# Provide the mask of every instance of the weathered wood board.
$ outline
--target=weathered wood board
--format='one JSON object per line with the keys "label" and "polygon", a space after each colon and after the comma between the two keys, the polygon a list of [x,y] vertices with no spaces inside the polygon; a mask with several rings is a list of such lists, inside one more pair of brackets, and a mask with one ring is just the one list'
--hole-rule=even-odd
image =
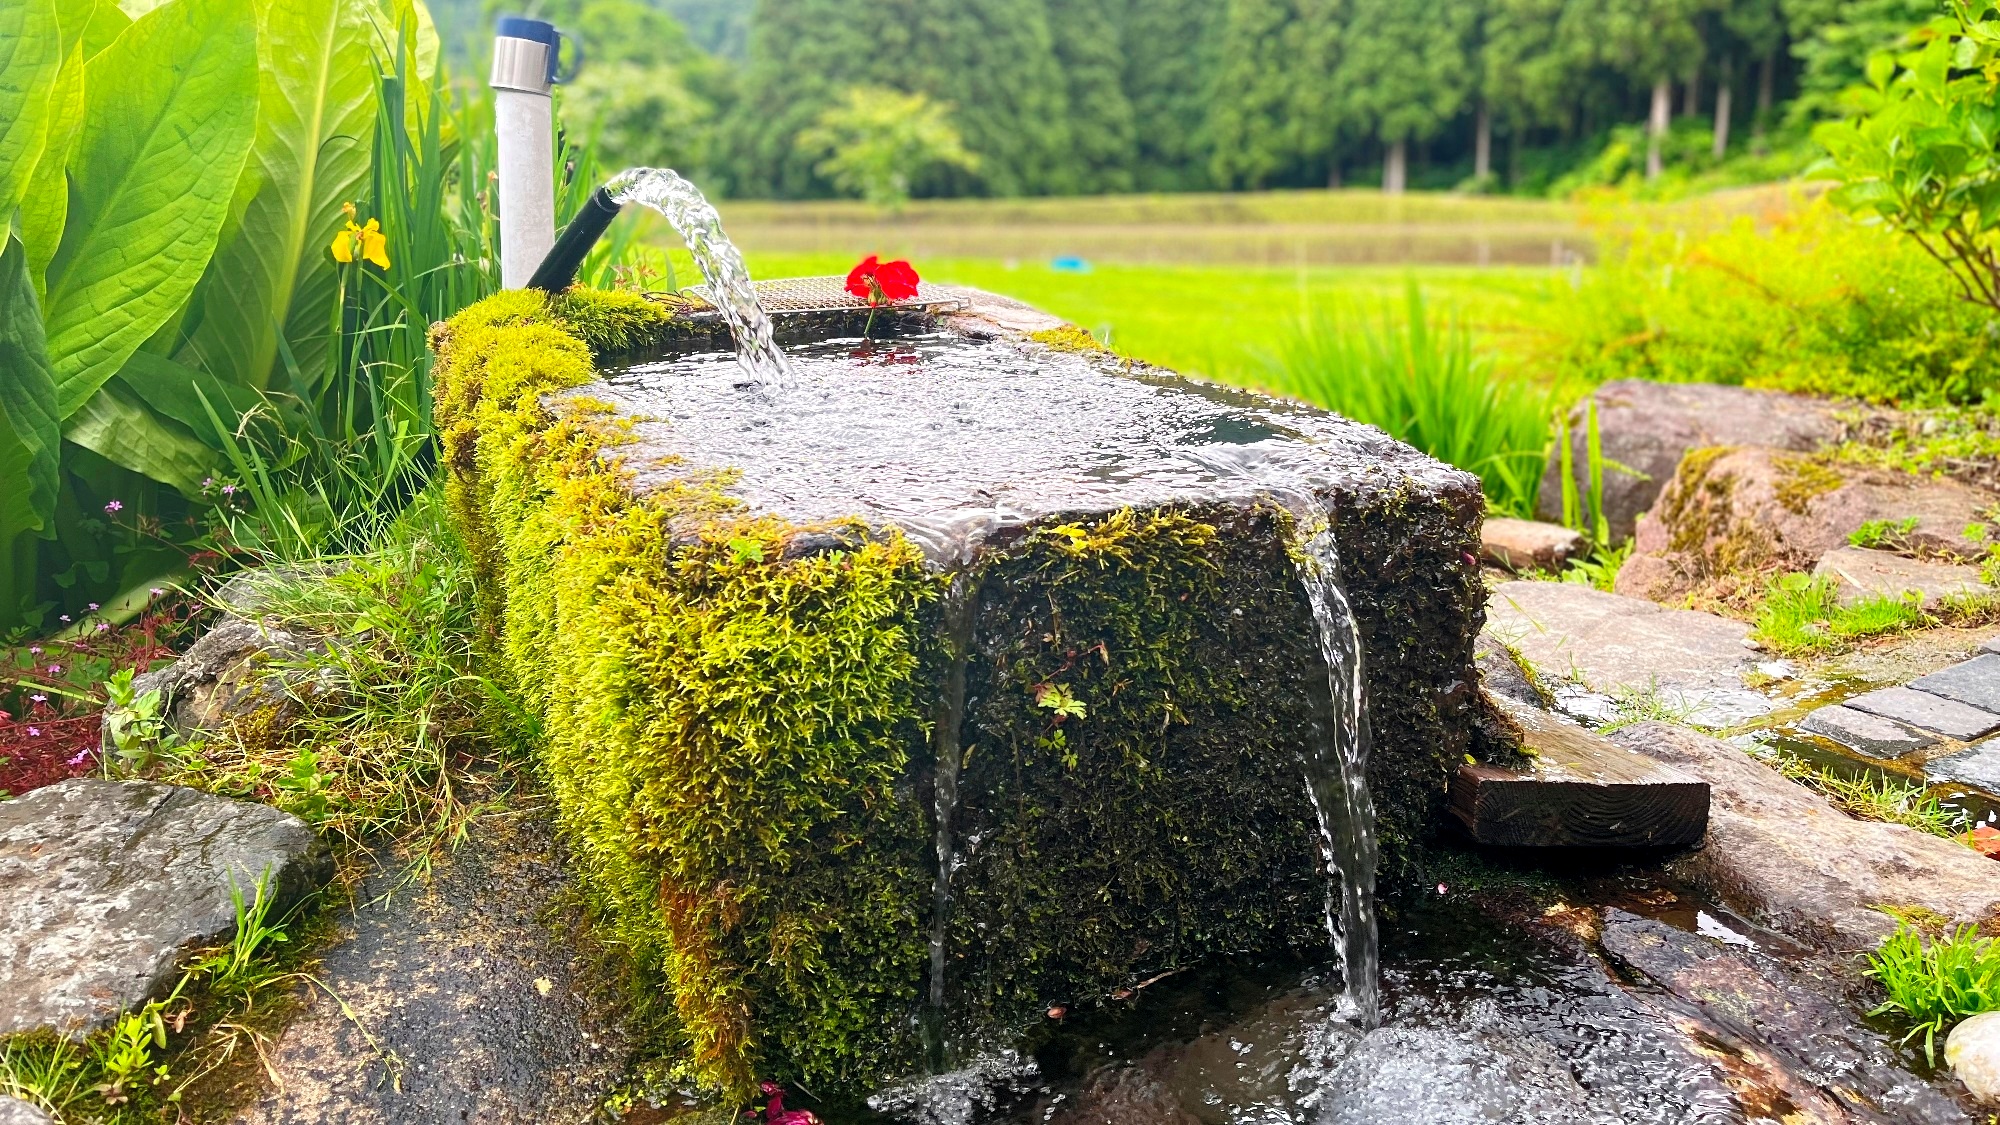
{"label": "weathered wood board", "polygon": [[1495,706],[1518,724],[1534,763],[1524,771],[1470,763],[1459,767],[1451,785],[1450,811],[1476,842],[1487,845],[1523,847],[1686,847],[1698,844],[1706,831],[1710,798],[1709,784],[1689,774],[1627,750],[1585,730],[1513,701],[1489,696]]}

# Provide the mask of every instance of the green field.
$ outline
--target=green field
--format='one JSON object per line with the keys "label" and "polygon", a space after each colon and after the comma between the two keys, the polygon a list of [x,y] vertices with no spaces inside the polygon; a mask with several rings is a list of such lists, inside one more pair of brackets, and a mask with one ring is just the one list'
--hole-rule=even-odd
{"label": "green field", "polygon": [[[1095,265],[1086,273],[1057,271],[1044,262],[1011,265],[990,259],[956,258],[914,263],[928,280],[973,286],[1013,297],[1073,321],[1126,353],[1157,364],[1234,382],[1255,384],[1260,363],[1281,335],[1294,329],[1304,313],[1371,314],[1401,300],[1405,286],[1414,280],[1432,300],[1432,307],[1457,312],[1482,336],[1502,336],[1518,330],[1514,313],[1520,302],[1544,294],[1555,277],[1548,269],[1415,266],[1292,269],[1201,265]],[[746,258],[759,278],[844,273],[857,259],[851,256],[751,253]]]}

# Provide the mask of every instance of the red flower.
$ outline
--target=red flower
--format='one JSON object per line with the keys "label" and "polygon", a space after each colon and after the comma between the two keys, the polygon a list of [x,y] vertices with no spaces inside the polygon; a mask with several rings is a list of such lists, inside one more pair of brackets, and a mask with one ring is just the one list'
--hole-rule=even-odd
{"label": "red flower", "polygon": [[767,1098],[766,1113],[766,1125],[820,1125],[820,1119],[810,1111],[802,1110],[785,1111],[783,1103],[784,1089],[778,1084],[767,1081],[760,1084],[760,1088]]}
{"label": "red flower", "polygon": [[907,260],[880,262],[876,255],[870,255],[854,267],[847,276],[845,290],[854,296],[865,299],[872,307],[917,296],[919,276]]}

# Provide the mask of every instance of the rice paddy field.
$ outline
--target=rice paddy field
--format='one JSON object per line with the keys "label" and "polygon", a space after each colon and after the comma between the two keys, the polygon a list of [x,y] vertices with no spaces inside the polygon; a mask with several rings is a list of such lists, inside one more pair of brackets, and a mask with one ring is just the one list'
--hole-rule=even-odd
{"label": "rice paddy field", "polygon": [[[1590,204],[1492,197],[1345,190],[1043,199],[919,201],[891,214],[849,202],[723,204],[724,223],[758,278],[842,274],[866,253],[910,259],[927,280],[970,285],[1011,296],[1071,320],[1127,354],[1189,373],[1258,386],[1279,344],[1306,319],[1329,316],[1345,320],[1393,315],[1414,283],[1430,309],[1467,326],[1484,350],[1508,355],[1592,265],[1605,229],[1695,214],[1687,205]],[[1765,204],[1769,192],[1704,199],[1701,215],[1738,213]],[[661,247],[676,241],[663,225],[641,226],[641,238]],[[684,253],[672,255],[678,280],[687,285],[690,265]]]}

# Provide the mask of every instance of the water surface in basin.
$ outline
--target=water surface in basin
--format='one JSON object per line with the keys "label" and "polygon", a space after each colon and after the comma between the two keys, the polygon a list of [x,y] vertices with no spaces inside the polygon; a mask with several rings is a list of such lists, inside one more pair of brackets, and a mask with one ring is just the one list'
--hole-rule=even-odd
{"label": "water surface in basin", "polygon": [[649,449],[683,456],[696,465],[741,469],[734,491],[754,507],[806,523],[857,514],[874,523],[901,525],[939,563],[956,561],[985,533],[1045,515],[1273,492],[1291,495],[1392,468],[1419,474],[1450,472],[1371,429],[1312,408],[1141,368],[1129,371],[1110,358],[943,332],[878,342],[831,340],[791,348],[792,381],[782,388],[752,387],[728,352],[628,365],[586,391],[654,421],[638,428]]}

